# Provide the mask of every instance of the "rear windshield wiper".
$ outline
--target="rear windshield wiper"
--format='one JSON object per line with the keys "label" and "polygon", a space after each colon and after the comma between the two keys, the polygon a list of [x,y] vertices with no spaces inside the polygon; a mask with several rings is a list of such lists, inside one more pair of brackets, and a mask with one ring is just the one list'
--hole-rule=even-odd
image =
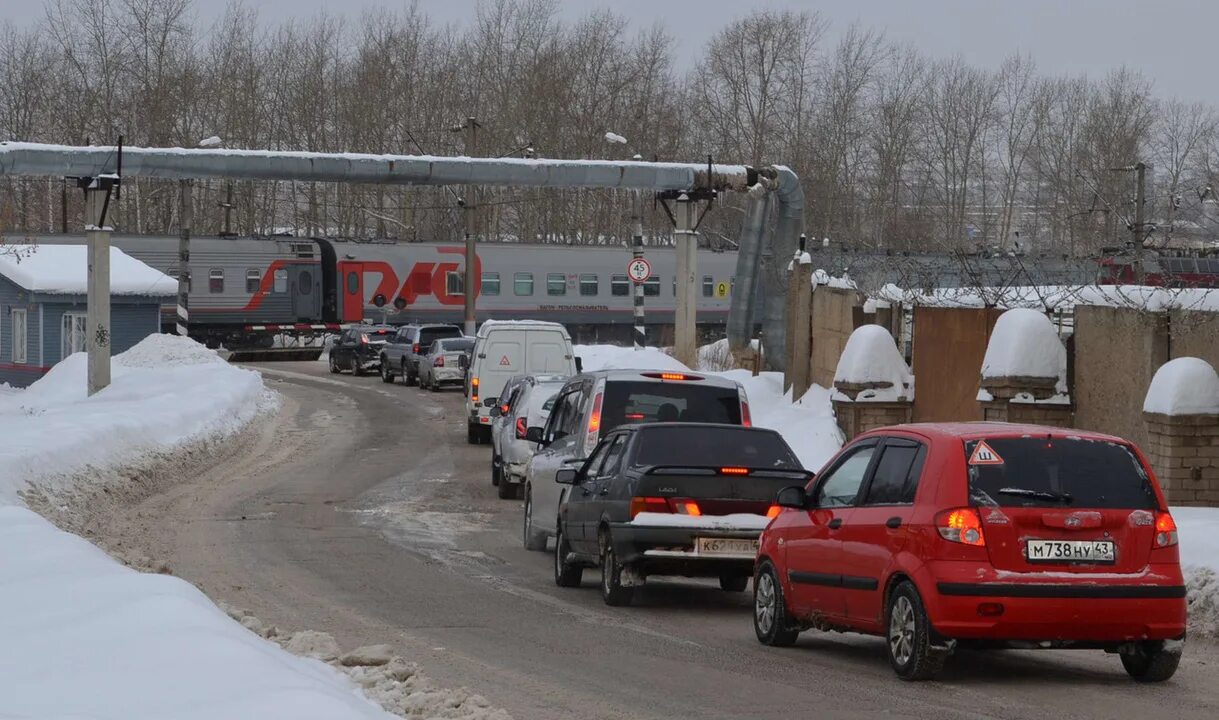
{"label": "rear windshield wiper", "polygon": [[997,491],[1002,495],[1011,495],[1046,500],[1068,504],[1073,503],[1073,496],[1067,492],[1063,492],[1032,490],[1020,488],[1003,488]]}

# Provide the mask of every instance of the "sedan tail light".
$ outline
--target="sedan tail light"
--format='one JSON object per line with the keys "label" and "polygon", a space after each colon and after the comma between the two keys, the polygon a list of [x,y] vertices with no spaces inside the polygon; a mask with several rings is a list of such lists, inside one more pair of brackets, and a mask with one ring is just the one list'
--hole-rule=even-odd
{"label": "sedan tail light", "polygon": [[632,498],[630,508],[630,516],[633,520],[640,512],[667,513],[672,513],[672,510],[667,499],[662,497],[641,497],[637,496]]}
{"label": "sedan tail light", "polygon": [[527,423],[525,418],[521,417],[516,420],[515,426],[516,438],[519,439],[525,439],[527,436]]}
{"label": "sedan tail light", "polygon": [[434,367],[445,367],[445,360],[443,356],[438,356],[434,363]]}
{"label": "sedan tail light", "polygon": [[416,343],[415,343],[412,348],[412,352],[415,354],[419,354],[421,349],[420,344]]}
{"label": "sedan tail light", "polygon": [[982,547],[986,545],[980,518],[977,512],[971,508],[957,508],[939,513],[936,517],[936,526],[941,537],[948,541]]}

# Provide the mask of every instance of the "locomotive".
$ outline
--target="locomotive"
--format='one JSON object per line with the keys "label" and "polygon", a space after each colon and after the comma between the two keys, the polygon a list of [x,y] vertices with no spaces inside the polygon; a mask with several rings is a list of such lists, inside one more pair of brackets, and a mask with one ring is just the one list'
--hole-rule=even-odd
{"label": "locomotive", "polygon": [[[462,322],[464,305],[464,245],[451,243],[404,243],[271,236],[263,237],[197,237],[190,243],[189,335],[209,346],[240,350],[304,344],[338,330],[342,324],[366,321],[399,324],[410,322]],[[624,246],[573,246],[480,242],[474,255],[477,320],[534,318],[564,323],[577,342],[629,341],[633,317],[633,289],[626,268],[633,255]],[[698,309],[700,323],[717,327],[727,322],[737,253],[702,249],[698,258]],[[644,250],[653,274],[644,284],[646,321],[654,333],[675,322],[676,258],[672,247],[648,247]],[[175,278],[179,273],[177,236],[112,235],[112,245]],[[35,244],[84,243],[84,237],[67,235],[31,235],[21,241]],[[163,331],[174,332],[177,302],[162,307]]]}

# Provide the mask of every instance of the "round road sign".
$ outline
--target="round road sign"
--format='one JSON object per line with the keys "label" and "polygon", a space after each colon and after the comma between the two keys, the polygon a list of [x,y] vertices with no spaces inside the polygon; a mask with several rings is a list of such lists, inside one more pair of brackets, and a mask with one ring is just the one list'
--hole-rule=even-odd
{"label": "round road sign", "polygon": [[635,258],[630,261],[627,267],[628,275],[633,282],[638,283],[643,283],[651,277],[652,270],[649,262],[642,258]]}

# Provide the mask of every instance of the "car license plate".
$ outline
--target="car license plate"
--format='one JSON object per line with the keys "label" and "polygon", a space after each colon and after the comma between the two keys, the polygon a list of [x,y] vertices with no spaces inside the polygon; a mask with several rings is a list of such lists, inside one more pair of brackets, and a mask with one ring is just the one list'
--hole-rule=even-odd
{"label": "car license plate", "polygon": [[756,555],[759,547],[758,539],[722,538],[696,538],[696,550],[699,555]]}
{"label": "car license plate", "polygon": [[1072,541],[1050,540],[1028,540],[1026,550],[1027,558],[1030,563],[1115,563],[1114,543],[1110,541]]}

